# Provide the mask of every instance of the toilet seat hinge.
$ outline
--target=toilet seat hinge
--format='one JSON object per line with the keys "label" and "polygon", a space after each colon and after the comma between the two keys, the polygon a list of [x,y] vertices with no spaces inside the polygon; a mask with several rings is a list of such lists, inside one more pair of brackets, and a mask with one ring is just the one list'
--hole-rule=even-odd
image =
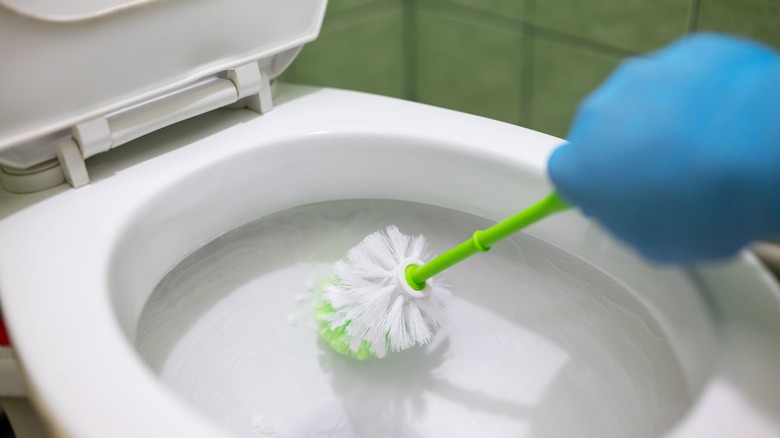
{"label": "toilet seat hinge", "polygon": [[260,70],[257,64],[253,62],[227,71],[226,77],[234,83],[238,92],[238,100],[240,104],[243,99],[244,105],[238,105],[238,107],[245,107],[261,114],[265,114],[273,109],[273,103],[269,76]]}

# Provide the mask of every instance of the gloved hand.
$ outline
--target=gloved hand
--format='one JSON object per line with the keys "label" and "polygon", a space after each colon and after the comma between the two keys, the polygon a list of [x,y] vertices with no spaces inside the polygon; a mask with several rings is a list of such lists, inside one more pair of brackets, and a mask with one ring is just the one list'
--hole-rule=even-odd
{"label": "gloved hand", "polygon": [[750,41],[714,34],[698,34],[675,43],[657,53],[627,61],[581,104],[568,136],[569,143],[556,150],[548,163],[549,175],[560,195],[651,260],[679,263],[722,258],[731,255],[752,240],[780,235],[780,56],[770,48]]}

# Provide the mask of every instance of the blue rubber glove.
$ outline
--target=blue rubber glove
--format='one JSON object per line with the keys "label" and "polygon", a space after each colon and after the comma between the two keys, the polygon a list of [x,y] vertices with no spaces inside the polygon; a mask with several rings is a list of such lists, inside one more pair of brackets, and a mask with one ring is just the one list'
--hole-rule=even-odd
{"label": "blue rubber glove", "polygon": [[549,174],[560,195],[650,259],[663,262],[682,263],[723,258],[731,255],[753,240],[780,235],[780,57],[776,51],[754,42],[715,34],[699,34],[680,41],[656,53],[627,61],[581,104],[569,134],[569,142],[555,151],[548,164]]}

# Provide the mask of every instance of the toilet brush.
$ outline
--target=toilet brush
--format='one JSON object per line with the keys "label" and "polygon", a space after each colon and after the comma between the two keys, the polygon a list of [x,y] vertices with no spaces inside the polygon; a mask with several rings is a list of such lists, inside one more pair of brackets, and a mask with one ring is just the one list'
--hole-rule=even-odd
{"label": "toilet brush", "polygon": [[424,236],[405,236],[394,226],[372,233],[348,252],[345,259],[336,262],[332,277],[322,282],[316,313],[321,336],[336,352],[359,359],[374,357],[383,358],[388,351],[401,351],[417,345],[426,345],[446,320],[446,307],[452,294],[432,277],[477,253],[489,250],[492,245],[550,214],[567,209],[569,205],[554,192],[526,209],[484,230],[478,230],[467,240],[427,262],[422,261],[426,244]]}

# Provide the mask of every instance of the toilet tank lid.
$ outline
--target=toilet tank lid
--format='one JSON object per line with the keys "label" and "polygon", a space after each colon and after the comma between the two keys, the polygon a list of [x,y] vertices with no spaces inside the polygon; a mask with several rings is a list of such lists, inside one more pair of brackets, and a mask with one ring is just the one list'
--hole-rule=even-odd
{"label": "toilet tank lid", "polygon": [[0,93],[0,150],[34,141],[93,118],[175,89],[199,79],[257,60],[270,78],[278,76],[289,63],[297,48],[317,37],[328,0],[0,0]]}

